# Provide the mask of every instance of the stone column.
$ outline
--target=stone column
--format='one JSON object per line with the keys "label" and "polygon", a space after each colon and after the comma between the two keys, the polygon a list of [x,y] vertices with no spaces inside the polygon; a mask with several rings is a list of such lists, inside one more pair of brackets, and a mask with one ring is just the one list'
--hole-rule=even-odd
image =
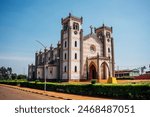
{"label": "stone column", "polygon": [[81,78],[83,74],[82,75],[83,71],[82,69],[83,65],[83,30],[81,28],[80,33],[80,80]]}
{"label": "stone column", "polygon": [[114,56],[114,42],[112,37],[111,42],[112,47],[111,45],[112,52],[111,50],[112,54],[112,76],[114,77],[115,76],[115,72],[114,65],[115,67]]}

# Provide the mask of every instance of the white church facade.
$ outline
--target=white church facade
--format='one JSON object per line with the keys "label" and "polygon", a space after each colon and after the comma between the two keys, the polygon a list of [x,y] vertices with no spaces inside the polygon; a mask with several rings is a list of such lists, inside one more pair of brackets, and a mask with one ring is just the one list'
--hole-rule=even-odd
{"label": "white church facade", "polygon": [[29,65],[28,68],[28,76],[31,80],[34,76],[34,79],[42,80],[46,79],[48,81],[89,81],[93,79],[95,79],[99,82],[100,82],[114,76],[114,45],[112,33],[113,32],[112,27],[105,26],[104,24],[100,27],[93,29],[91,26],[91,32],[87,35],[84,36],[82,26],[83,22],[83,18],[76,17],[71,14],[69,14],[69,16],[65,18],[62,18],[61,23],[62,24],[61,37],[60,41],[58,41],[57,47],[53,47],[52,44],[49,49],[45,48],[43,52],[42,51],[35,53],[35,65]]}

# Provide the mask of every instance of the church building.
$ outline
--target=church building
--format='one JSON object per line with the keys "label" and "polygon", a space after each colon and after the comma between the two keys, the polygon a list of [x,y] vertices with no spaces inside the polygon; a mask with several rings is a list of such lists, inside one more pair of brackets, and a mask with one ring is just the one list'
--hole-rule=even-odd
{"label": "church building", "polygon": [[112,35],[113,31],[112,27],[105,26],[104,24],[101,26],[93,29],[91,25],[91,30],[89,34],[84,36],[82,26],[83,22],[83,18],[81,16],[81,18],[74,16],[70,13],[66,18],[62,18],[61,21],[62,26],[61,33],[61,37],[60,41],[58,41],[57,47],[53,47],[52,44],[49,49],[45,48],[42,53],[42,51],[35,53],[35,65],[29,65],[28,68],[28,75],[29,79],[32,79],[34,75],[34,79],[52,81],[66,81],[64,82],[73,81],[91,81],[91,80],[96,78],[97,82],[101,82],[106,81],[109,77],[113,77],[114,75],[114,46],[113,37]]}

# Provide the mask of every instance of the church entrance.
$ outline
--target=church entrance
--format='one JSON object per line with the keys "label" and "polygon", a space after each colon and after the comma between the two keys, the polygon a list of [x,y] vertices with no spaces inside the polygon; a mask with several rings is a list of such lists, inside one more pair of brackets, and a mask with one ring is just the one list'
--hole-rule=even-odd
{"label": "church entrance", "polygon": [[89,72],[90,70],[89,75],[89,79],[91,80],[92,79],[96,79],[96,69],[94,65],[92,65],[91,64],[90,68]]}
{"label": "church entrance", "polygon": [[101,79],[107,79],[109,76],[109,70],[107,65],[104,61],[101,65],[101,73],[100,71],[101,75]]}

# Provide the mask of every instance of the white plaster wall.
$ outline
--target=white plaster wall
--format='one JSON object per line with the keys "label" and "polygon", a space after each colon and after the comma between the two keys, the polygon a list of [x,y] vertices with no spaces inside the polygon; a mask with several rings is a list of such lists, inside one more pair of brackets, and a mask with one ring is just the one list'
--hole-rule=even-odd
{"label": "white plaster wall", "polygon": [[[68,48],[68,41],[69,40],[65,39],[63,41],[63,49]],[[65,41],[66,43],[66,48],[65,45]]]}
{"label": "white plaster wall", "polygon": [[68,60],[68,50],[64,50],[63,53],[63,60],[65,60],[65,52],[66,54],[66,60]]}
{"label": "white plaster wall", "polygon": [[[72,41],[72,45],[71,43],[72,48],[77,49],[75,48],[80,48],[80,39],[76,38],[73,38]],[[75,47],[75,41],[77,41],[77,47]]]}
{"label": "white plaster wall", "polygon": [[[78,60],[79,62],[80,58],[80,51],[78,50],[72,50],[71,53],[71,60]],[[77,53],[77,59],[75,59],[75,53]]]}
{"label": "white plaster wall", "polygon": [[[68,70],[68,66],[67,62],[63,62],[63,68],[62,73],[63,71],[62,79],[68,79],[68,74],[67,76]],[[64,72],[64,68],[66,65],[66,72]]]}
{"label": "white plaster wall", "polygon": [[42,77],[43,73],[43,68],[37,68],[37,78],[43,78],[43,75]]}
{"label": "white plaster wall", "polygon": [[[83,70],[82,68],[83,72],[84,73],[82,73],[85,79],[87,75],[86,70],[86,58],[89,57],[87,58],[97,56],[97,52],[101,57],[102,55],[102,44],[99,40],[95,39],[92,37],[90,37],[90,38],[83,41],[83,68],[82,66]],[[95,45],[96,49],[95,53],[91,53],[90,48],[91,45]]]}
{"label": "white plaster wall", "polygon": [[74,71],[75,67],[76,65],[77,67],[77,73],[80,73],[80,62],[76,61],[78,62],[73,61],[71,65],[71,72],[73,73],[75,70]]}
{"label": "white plaster wall", "polygon": [[68,37],[68,33],[64,33],[63,35],[63,39],[67,39]]}
{"label": "white plaster wall", "polygon": [[[58,73],[57,67],[55,66],[51,66],[53,67],[48,67],[48,79],[57,79],[58,75],[57,73]],[[52,70],[52,73],[49,72]]]}
{"label": "white plaster wall", "polygon": [[80,79],[80,75],[77,73],[72,73],[71,75],[71,79],[78,80]]}

